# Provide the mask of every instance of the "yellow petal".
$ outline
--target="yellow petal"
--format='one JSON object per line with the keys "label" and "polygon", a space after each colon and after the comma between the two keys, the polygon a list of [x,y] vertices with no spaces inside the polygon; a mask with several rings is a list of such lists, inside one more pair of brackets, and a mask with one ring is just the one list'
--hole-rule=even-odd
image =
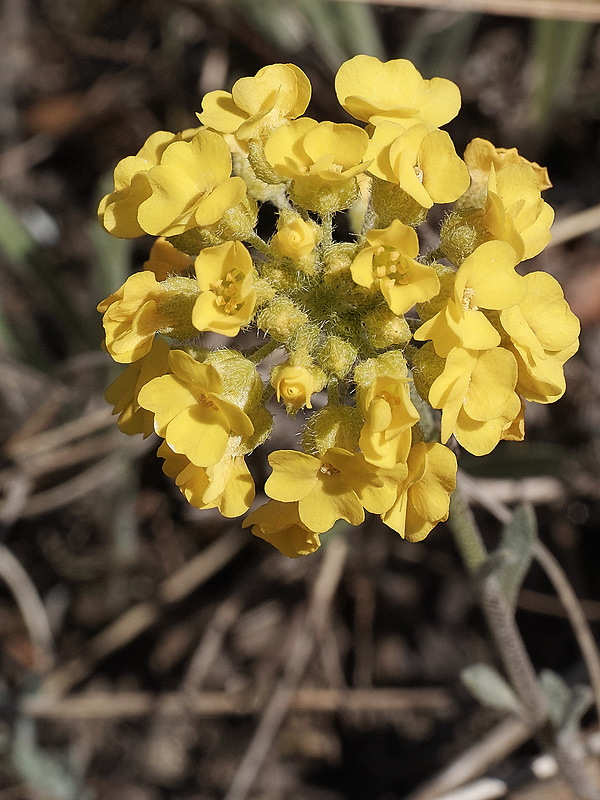
{"label": "yellow petal", "polygon": [[248,117],[248,113],[238,107],[230,93],[222,90],[218,90],[207,93],[202,100],[202,112],[197,116],[203,125],[224,133],[235,133],[239,127]]}
{"label": "yellow petal", "polygon": [[273,468],[273,472],[265,484],[265,491],[269,497],[284,502],[292,502],[300,499],[307,495],[317,484],[317,474],[321,465],[318,459],[303,453],[287,450],[289,451],[276,451],[269,456],[269,462]]}
{"label": "yellow petal", "polygon": [[470,182],[470,177],[466,166],[456,153],[453,142],[448,134],[444,131],[437,130],[430,133],[424,138],[419,151],[419,166],[423,173],[423,184],[429,195],[435,203],[443,203],[454,202],[468,189]]}

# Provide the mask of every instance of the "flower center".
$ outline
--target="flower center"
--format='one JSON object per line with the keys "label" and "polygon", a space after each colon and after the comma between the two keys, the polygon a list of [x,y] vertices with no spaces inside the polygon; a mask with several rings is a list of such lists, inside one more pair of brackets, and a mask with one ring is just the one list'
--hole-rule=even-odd
{"label": "flower center", "polygon": [[203,392],[199,392],[197,399],[198,404],[206,408],[210,408],[214,411],[219,411],[218,406],[211,397],[207,394]]}
{"label": "flower center", "polygon": [[398,250],[392,247],[379,245],[375,250],[373,261],[373,274],[375,279],[389,280],[397,284],[407,284],[407,280],[406,271],[401,254]]}
{"label": "flower center", "polygon": [[472,299],[475,293],[475,289],[466,287],[463,292],[461,306],[464,311],[471,310],[478,310],[478,308],[473,302],[472,304]]}
{"label": "flower center", "polygon": [[339,473],[340,471],[328,462],[322,462],[319,468],[319,472],[324,475],[331,476]]}
{"label": "flower center", "polygon": [[226,315],[231,315],[239,311],[243,304],[240,294],[240,285],[244,279],[244,275],[239,269],[233,269],[223,278],[210,285],[210,290],[216,297],[216,303]]}

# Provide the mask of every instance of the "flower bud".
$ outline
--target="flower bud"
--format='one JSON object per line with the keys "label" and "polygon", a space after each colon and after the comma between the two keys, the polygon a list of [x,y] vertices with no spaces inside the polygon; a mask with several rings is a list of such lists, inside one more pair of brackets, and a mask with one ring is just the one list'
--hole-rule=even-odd
{"label": "flower bud", "polygon": [[268,305],[261,310],[257,318],[257,327],[267,333],[281,343],[287,342],[299,328],[307,323],[308,319],[307,315],[295,306],[291,300],[284,296],[276,296]]}
{"label": "flower bud", "polygon": [[399,350],[394,350],[371,359],[367,359],[355,367],[354,378],[358,391],[366,389],[371,385],[376,377],[381,376],[388,376],[400,379],[408,377],[408,366],[404,354]]}
{"label": "flower bud", "polygon": [[440,231],[440,249],[452,263],[458,266],[479,246],[488,240],[490,236],[483,224],[484,212],[480,209],[469,208],[448,215],[443,222]]}
{"label": "flower bud", "polygon": [[325,267],[325,280],[329,282],[335,281],[337,286],[340,277],[349,276],[351,264],[355,257],[357,248],[355,244],[343,242],[341,243],[335,243],[327,247],[323,254],[323,259]]}
{"label": "flower bud", "polygon": [[344,449],[352,453],[357,450],[359,438],[363,423],[363,419],[357,408],[348,406],[334,405],[327,405],[326,407],[312,414],[306,424],[302,438],[303,449],[309,454],[316,456],[324,454],[331,448],[336,447]]}
{"label": "flower bud", "polygon": [[358,349],[351,344],[338,336],[333,336],[328,339],[318,355],[318,360],[321,365],[327,372],[336,376],[337,378],[342,379],[349,373],[358,355]]}
{"label": "flower bud", "polygon": [[414,353],[412,370],[415,389],[421,398],[427,402],[430,389],[434,381],[442,374],[446,360],[436,354],[432,342],[428,341],[419,349]]}
{"label": "flower bud", "polygon": [[383,228],[389,226],[396,218],[405,224],[415,227],[424,221],[427,215],[427,209],[423,207],[415,200],[396,184],[374,177],[372,186],[373,208],[379,219],[379,226]]}
{"label": "flower bud", "polygon": [[276,390],[278,400],[283,400],[287,413],[294,416],[302,407],[312,408],[310,395],[321,390],[325,384],[326,378],[322,371],[315,367],[307,367],[299,365],[294,365],[288,361],[273,368],[271,375],[271,384]]}
{"label": "flower bud", "polygon": [[389,347],[401,345],[410,341],[412,335],[406,317],[395,315],[386,304],[378,307],[366,315],[364,322],[366,334],[371,345],[377,349],[384,349]]}
{"label": "flower bud", "polygon": [[320,180],[311,181],[307,180],[301,181],[292,181],[289,189],[290,197],[295,204],[314,212],[323,217],[328,216],[348,208],[355,202],[359,193],[356,178],[352,177],[348,180],[331,183],[327,183]]}
{"label": "flower bud", "polygon": [[160,332],[174,339],[181,341],[195,337],[198,334],[191,321],[192,310],[199,293],[197,282],[192,279],[172,275],[160,284],[164,287],[165,292],[156,304],[159,312],[169,322],[159,329]]}
{"label": "flower bud", "polygon": [[280,216],[277,234],[273,238],[272,243],[275,249],[284,256],[291,259],[295,262],[305,261],[313,252],[318,240],[319,228],[314,222],[304,220],[298,215],[291,215]]}
{"label": "flower bud", "polygon": [[243,355],[237,351],[229,349],[223,349],[210,352],[204,362],[212,365],[220,375],[222,384],[222,394],[241,408],[249,415],[257,408],[262,406],[263,384],[254,364]]}

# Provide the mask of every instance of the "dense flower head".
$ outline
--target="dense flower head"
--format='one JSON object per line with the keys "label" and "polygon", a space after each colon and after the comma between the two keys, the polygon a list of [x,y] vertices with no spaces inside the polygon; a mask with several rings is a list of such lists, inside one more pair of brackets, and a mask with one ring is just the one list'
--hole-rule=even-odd
{"label": "dense flower head", "polygon": [[[306,74],[292,64],[273,64],[235,82],[231,91],[212,91],[202,100],[201,128],[152,134],[139,152],[116,165],[114,190],[101,201],[98,215],[106,231],[120,238],[158,236],[143,267],[101,303],[107,353],[127,367],[106,391],[123,432],[158,435],[164,470],[189,504],[234,518],[249,513],[243,525],[290,558],[313,554],[333,525],[360,525],[370,513],[408,541],[419,542],[447,517],[456,481],[458,445],[476,455],[487,455],[502,439],[517,443],[525,437],[526,402],[553,403],[565,392],[564,364],[578,349],[579,325],[554,278],[522,262],[539,254],[549,241],[553,212],[541,195],[550,185],[546,170],[517,152],[474,138],[461,159],[443,126],[459,112],[461,92],[450,80],[424,79],[409,61],[358,56],[340,66],[334,86],[341,105],[360,125],[304,117],[312,91]],[[293,449],[271,449],[263,504],[252,509],[256,492],[249,454],[265,442],[284,414],[295,435]],[[441,219],[438,242],[432,228]]]}

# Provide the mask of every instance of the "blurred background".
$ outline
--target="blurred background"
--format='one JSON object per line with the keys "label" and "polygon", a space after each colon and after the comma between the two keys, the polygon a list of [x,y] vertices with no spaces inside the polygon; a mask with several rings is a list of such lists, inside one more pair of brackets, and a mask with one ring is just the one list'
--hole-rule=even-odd
{"label": "blurred background", "polygon": [[[538,781],[529,768],[539,750],[518,727],[488,761],[472,755],[471,746],[503,724],[504,713],[479,706],[460,683],[459,670],[479,660],[494,665],[497,658],[448,530],[442,524],[422,544],[410,545],[373,519],[336,545],[305,559],[288,560],[241,529],[239,522],[188,507],[161,469],[153,436],[143,443],[120,434],[102,395],[119,370],[101,350],[102,328],[96,305],[143,265],[152,240],[113,240],[96,222],[97,201],[112,188],[112,168],[157,129],[176,131],[196,125],[202,96],[274,62],[294,62],[307,73],[314,89],[309,116],[346,121],[332,87],[339,64],[358,53],[412,60],[425,77],[445,76],[460,85],[464,109],[448,127],[459,153],[477,135],[548,167],[554,186],[544,195],[557,214],[554,242],[526,268],[545,269],[559,279],[583,328],[580,354],[566,364],[568,394],[555,405],[528,409],[526,443],[503,445],[484,459],[461,457],[478,520],[491,547],[501,530],[489,504],[531,502],[536,508],[541,538],[562,563],[596,634],[600,617],[600,11],[596,0],[462,1],[449,11],[431,2],[331,2],[303,0],[3,0],[0,15],[0,800],[193,800],[258,798],[300,800],[388,800],[438,797],[419,786],[469,752],[475,778],[485,773],[505,780],[511,798],[568,798],[559,780]],[[517,618],[536,669],[551,668],[571,685],[588,679],[563,607],[541,570],[534,565],[519,596]],[[252,465],[258,479],[267,472],[259,455]],[[590,711],[583,726],[593,731],[596,718]]]}

